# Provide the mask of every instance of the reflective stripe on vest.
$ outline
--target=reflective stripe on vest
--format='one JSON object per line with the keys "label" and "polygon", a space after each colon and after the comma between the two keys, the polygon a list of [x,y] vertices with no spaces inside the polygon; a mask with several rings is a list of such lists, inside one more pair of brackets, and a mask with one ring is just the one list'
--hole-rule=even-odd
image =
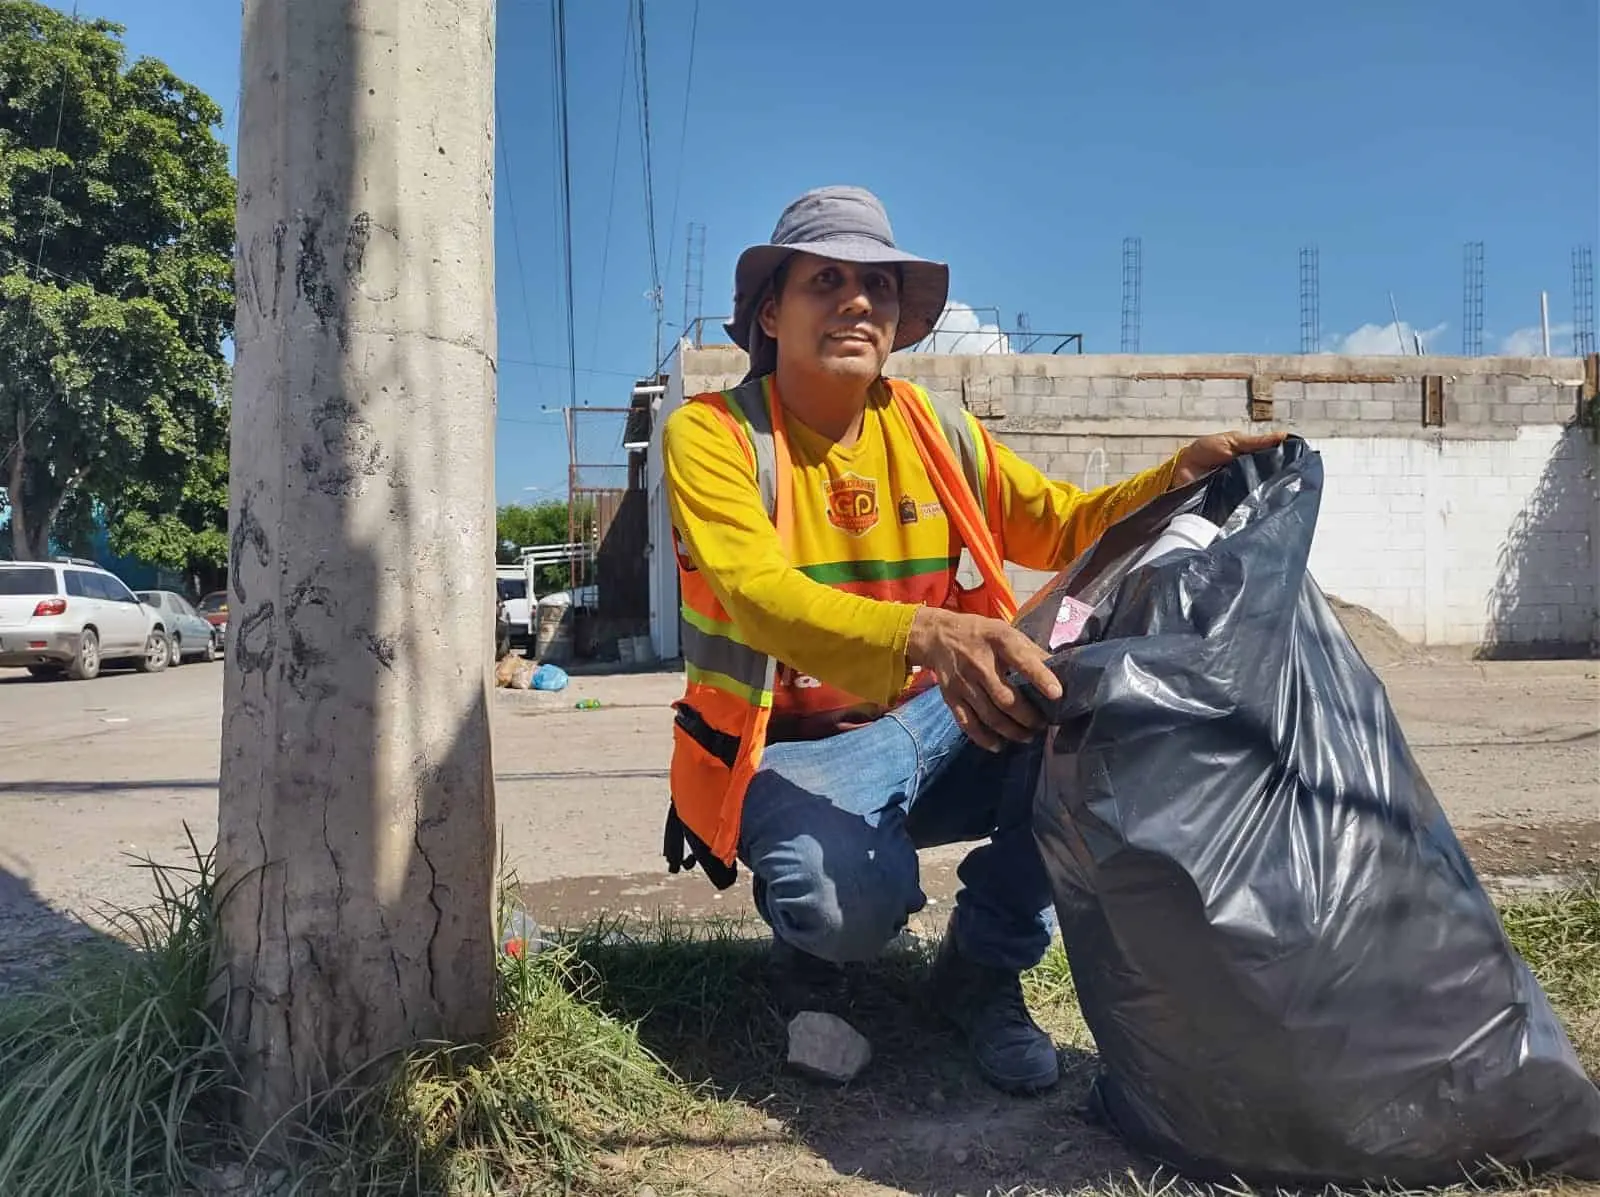
{"label": "reflective stripe on vest", "polygon": [[[677,704],[671,777],[672,802],[680,820],[725,864],[735,861],[744,793],[761,762],[778,666],[777,660],[747,645],[705,578],[680,563],[683,651],[686,669],[686,693]],[[987,435],[976,436],[962,408],[906,381],[887,380],[894,401],[909,423],[924,464],[950,520],[952,530],[971,553],[983,579],[982,587],[954,594],[959,608],[1010,619],[1016,607],[1004,577],[991,518],[999,518],[998,480]],[[787,444],[777,418],[769,375],[721,393],[696,396],[690,401],[708,402],[747,453],[761,498],[781,537],[787,538],[790,474]]]}

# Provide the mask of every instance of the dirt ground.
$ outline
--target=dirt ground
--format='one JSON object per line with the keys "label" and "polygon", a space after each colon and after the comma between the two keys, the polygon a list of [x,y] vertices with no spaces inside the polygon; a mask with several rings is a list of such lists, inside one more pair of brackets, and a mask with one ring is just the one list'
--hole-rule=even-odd
{"label": "dirt ground", "polygon": [[[186,823],[203,846],[214,839],[222,666],[193,665],[158,675],[110,674],[92,683],[36,683],[16,671],[0,671],[0,723],[6,742],[0,766],[0,968],[72,931],[75,915],[93,920],[97,906],[136,904],[148,898],[150,881],[131,856],[181,861]],[[666,875],[660,853],[669,753],[670,703],[681,691],[681,673],[660,671],[576,677],[562,694],[496,690],[493,728],[498,807],[504,854],[524,885],[530,911],[545,925],[568,924],[605,913],[747,914],[747,886],[719,894],[696,872]],[[1392,651],[1362,635],[1363,646],[1376,661],[1415,754],[1482,872],[1499,876],[1562,874],[1600,866],[1600,661],[1486,662]],[[959,847],[925,854],[925,888],[937,906],[953,894]],[[602,702],[598,710],[574,709],[584,697]]]}
{"label": "dirt ground", "polygon": [[[140,904],[152,888],[129,854],[182,861],[186,823],[203,846],[214,838],[222,668],[194,665],[161,675],[111,674],[94,683],[40,685],[19,674],[0,673],[0,819],[0,993],[19,975],[50,966],[105,905]],[[910,1033],[889,1037],[874,1065],[875,1084],[824,1099],[757,1069],[732,1087],[749,1103],[750,1123],[702,1148],[670,1151],[655,1166],[624,1149],[609,1163],[630,1180],[650,1174],[656,1193],[836,1195],[1059,1193],[1134,1169],[1150,1192],[1150,1171],[1110,1136],[1082,1122],[1080,1107],[1094,1068],[1087,1036],[1054,1028],[1069,1066],[1066,1084],[1031,1102],[999,1097],[972,1079],[949,1033],[915,1014],[913,997],[903,1003],[884,1018]],[[529,911],[545,926],[579,923],[600,913],[750,916],[746,884],[719,895],[698,873],[667,876],[660,857],[672,700],[680,692],[681,674],[661,671],[579,677],[561,694],[496,691],[493,708],[498,814],[506,859],[517,870]],[[1347,614],[1386,685],[1417,758],[1483,874],[1522,885],[1600,867],[1600,661],[1486,662],[1422,653]],[[926,854],[923,885],[934,902],[912,930],[935,934],[954,888],[960,848]],[[721,1077],[688,1069],[681,1075],[715,1084]],[[583,698],[599,699],[599,710],[574,709]]]}

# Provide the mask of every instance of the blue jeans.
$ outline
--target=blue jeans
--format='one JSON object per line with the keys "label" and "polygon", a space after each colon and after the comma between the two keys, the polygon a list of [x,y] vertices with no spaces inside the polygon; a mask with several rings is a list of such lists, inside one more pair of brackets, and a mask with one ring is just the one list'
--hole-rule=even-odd
{"label": "blue jeans", "polygon": [[822,740],[770,744],[744,801],[739,857],[757,878],[757,907],[778,938],[811,955],[839,963],[872,959],[928,901],[919,884],[918,849],[987,839],[963,859],[952,927],[965,955],[987,965],[1020,971],[1036,965],[1048,948],[1054,925],[1049,885],[1030,824],[1041,742],[992,754],[968,742],[937,689],[931,689],[867,726]]}

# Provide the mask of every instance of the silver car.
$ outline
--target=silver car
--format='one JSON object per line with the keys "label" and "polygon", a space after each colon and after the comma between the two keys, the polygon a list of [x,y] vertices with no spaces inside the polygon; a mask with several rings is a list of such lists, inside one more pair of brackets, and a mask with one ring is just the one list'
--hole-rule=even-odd
{"label": "silver car", "polygon": [[222,654],[221,631],[208,622],[181,594],[163,590],[138,591],[139,600],[159,614],[167,630],[168,658],[169,665],[175,667],[187,660],[214,661]]}

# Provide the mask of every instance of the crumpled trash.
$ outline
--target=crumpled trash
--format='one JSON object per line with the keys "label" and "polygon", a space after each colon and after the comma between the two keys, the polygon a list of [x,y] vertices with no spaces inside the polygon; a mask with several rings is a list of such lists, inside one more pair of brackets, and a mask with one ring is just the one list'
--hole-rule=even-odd
{"label": "crumpled trash", "polygon": [[542,664],[533,672],[531,685],[533,689],[543,691],[560,691],[567,687],[569,680],[568,674],[559,667],[552,664]]}
{"label": "crumpled trash", "polygon": [[[1306,568],[1325,480],[1320,457],[1298,437],[1155,500],[1118,523],[1026,607],[1017,624],[1041,646],[1068,627],[1071,641],[1049,661],[1065,692],[1051,712],[1033,820],[1083,1011],[1101,1056],[1090,1108],[1137,1148],[1192,1177],[1274,1185],[1451,1185],[1496,1165],[1600,1179],[1600,1098],[1540,986],[1507,939],[1494,908],[1406,743],[1382,685],[1350,641]],[[1134,565],[1179,513],[1199,514],[1222,529],[1216,541]]]}
{"label": "crumpled trash", "polygon": [[511,654],[500,660],[496,666],[494,675],[496,687],[527,690],[532,686],[536,671],[534,663],[517,654]]}

